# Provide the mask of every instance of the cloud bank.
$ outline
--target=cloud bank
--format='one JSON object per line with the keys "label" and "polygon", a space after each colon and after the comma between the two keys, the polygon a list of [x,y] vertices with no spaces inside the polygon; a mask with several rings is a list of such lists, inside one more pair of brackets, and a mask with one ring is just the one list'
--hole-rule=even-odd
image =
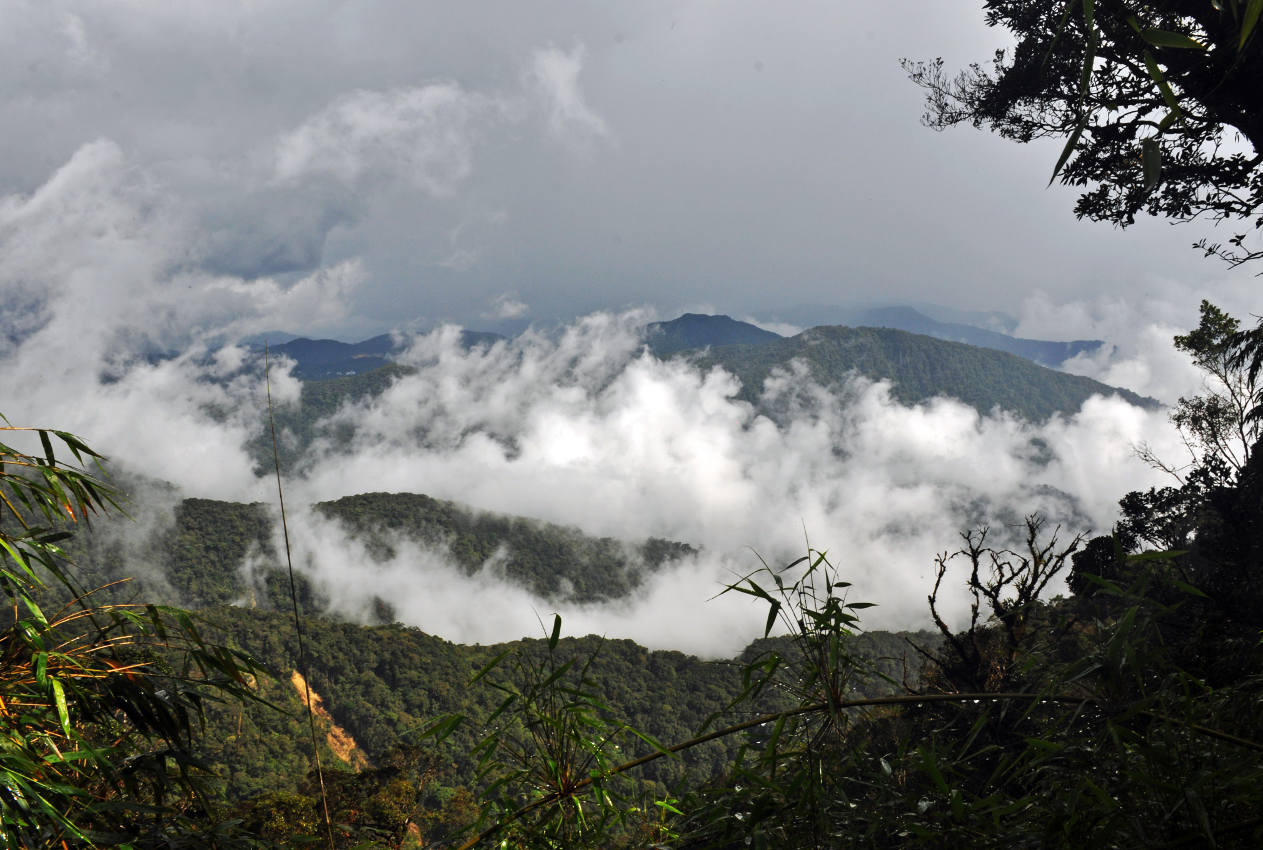
{"label": "cloud bank", "polygon": [[[755,551],[773,563],[790,560],[810,545],[827,551],[855,586],[855,598],[878,603],[867,623],[891,628],[922,624],[934,553],[954,548],[960,529],[986,522],[1001,531],[1036,510],[1073,532],[1109,527],[1118,496],[1158,480],[1131,453],[1135,442],[1174,452],[1174,440],[1161,412],[1141,411],[1115,399],[1094,398],[1073,414],[1038,426],[941,399],[911,408],[893,402],[888,385],[852,378],[841,393],[824,392],[791,367],[767,383],[763,393],[795,405],[790,423],[780,427],[737,398],[733,376],[645,355],[638,332],[652,311],[596,312],[553,331],[531,330],[513,340],[465,350],[455,326],[419,336],[401,360],[414,369],[377,397],[335,412],[329,423],[354,425],[353,438],[316,441],[288,484],[295,505],[367,491],[422,492],[488,510],[530,516],[620,538],[664,537],[702,546],[702,552],[618,603],[563,609],[569,627],[710,654],[728,654],[756,635],[761,613],[729,600],[707,602],[725,583],[759,564]],[[365,272],[353,259],[291,277],[228,275],[203,269],[197,219],[111,141],[88,143],[33,192],[0,197],[0,292],[7,306],[0,329],[0,373],[9,391],[4,413],[13,420],[72,429],[106,452],[119,467],[171,482],[184,495],[248,501],[270,499],[271,482],[256,478],[247,445],[263,421],[263,388],[244,351],[221,342],[279,326],[316,328],[342,317]],[[456,640],[502,640],[530,634],[554,606],[497,580],[493,566],[470,579],[437,554],[402,545],[394,562],[374,565],[333,527],[298,512],[298,561],[351,616],[377,595],[391,599],[404,621]],[[1170,326],[1133,311],[1130,357],[1143,364]],[[281,405],[298,399],[298,382],[276,372],[273,390]],[[304,169],[342,168],[313,142]],[[1085,309],[1048,303],[1042,313]],[[516,312],[515,299],[507,295],[498,305]]]}
{"label": "cloud bank", "polygon": [[[526,515],[626,539],[663,537],[702,545],[696,561],[650,583],[641,599],[603,606],[571,606],[562,612],[570,623],[660,646],[676,646],[714,654],[738,648],[750,638],[759,612],[705,601],[725,584],[758,565],[757,553],[772,563],[786,563],[811,546],[829,552],[864,600],[878,602],[870,623],[890,627],[921,626],[935,553],[954,548],[964,527],[988,523],[1001,541],[1028,513],[1041,513],[1070,533],[1109,528],[1119,495],[1156,478],[1134,458],[1131,445],[1145,440],[1174,449],[1162,413],[1137,409],[1117,399],[1093,398],[1076,414],[1037,426],[1000,414],[985,417],[955,401],[940,399],[909,409],[892,400],[888,385],[854,377],[840,395],[803,384],[802,374],[784,373],[764,388],[767,395],[792,393],[798,410],[789,425],[781,428],[735,397],[740,385],[724,371],[701,372],[683,360],[661,362],[642,352],[636,332],[643,314],[589,315],[552,338],[535,333],[487,348],[461,349],[454,328],[420,338],[404,359],[418,371],[400,379],[372,403],[345,407],[335,420],[357,430],[351,442],[316,444],[295,485],[308,502],[366,490],[421,492],[502,513]],[[447,620],[426,596],[439,580],[439,599],[471,592],[468,578],[434,568],[435,556],[414,549],[384,570],[407,622]],[[379,579],[347,583],[348,566],[365,559],[333,545],[323,530],[304,557],[351,606],[365,607]],[[473,633],[487,640],[495,622],[533,631],[534,613],[556,607],[515,590],[516,618],[499,612]],[[689,608],[687,637],[679,635],[681,608]],[[346,585],[365,589],[357,601]],[[428,611],[414,620],[407,610]]]}

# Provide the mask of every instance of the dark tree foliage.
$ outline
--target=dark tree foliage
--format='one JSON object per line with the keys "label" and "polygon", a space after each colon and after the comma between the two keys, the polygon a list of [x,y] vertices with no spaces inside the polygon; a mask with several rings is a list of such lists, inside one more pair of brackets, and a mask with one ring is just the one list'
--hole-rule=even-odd
{"label": "dark tree foliage", "polygon": [[1189,559],[1195,582],[1214,600],[1222,616],[1238,637],[1248,638],[1257,643],[1263,624],[1263,460],[1256,451],[1239,477],[1237,486],[1219,488],[1210,493]]}
{"label": "dark tree foliage", "polygon": [[1129,548],[1116,535],[1102,535],[1088,540],[1081,549],[1071,556],[1071,570],[1067,580],[1067,585],[1071,592],[1083,596],[1091,596],[1097,592],[1099,584],[1093,582],[1093,578],[1116,582],[1127,582],[1127,563],[1126,554]]}
{"label": "dark tree foliage", "polygon": [[[1025,542],[1020,551],[996,548],[987,543],[989,528],[963,533],[964,547],[954,553],[944,553],[936,559],[936,580],[928,600],[932,618],[944,638],[943,651],[932,656],[932,682],[943,681],[960,690],[1010,690],[1020,679],[1017,660],[1041,608],[1040,597],[1052,581],[1067,567],[1082,541],[1081,535],[1064,542],[1058,540],[1058,530],[1044,536],[1043,521],[1034,515],[1025,520]],[[938,610],[944,581],[956,559],[969,566],[965,582],[969,599],[970,618],[968,627],[959,634],[950,629]],[[985,620],[996,627],[985,630],[979,627]]]}
{"label": "dark tree foliage", "polygon": [[[1259,645],[1257,613],[1240,618],[1227,595],[1204,592],[1172,576],[1165,555],[1128,560],[1126,584],[1106,578],[1108,593],[1042,603],[1031,594],[1046,575],[1062,570],[1075,543],[1059,545],[1032,526],[1026,552],[990,550],[978,534],[967,535],[961,555],[967,586],[980,612],[961,633],[945,628],[942,648],[925,652],[931,661],[925,681],[902,696],[876,701],[807,703],[765,724],[723,782],[695,789],[685,797],[673,847],[741,848],[946,847],[1258,847],[1263,834],[1259,700],[1263,654]],[[1197,530],[1203,564],[1191,572],[1198,581],[1236,576],[1238,592],[1256,592],[1239,570],[1258,574],[1260,497],[1249,482],[1253,463],[1239,485],[1221,489],[1222,518],[1206,512]],[[830,607],[812,603],[795,608],[790,618],[811,625]],[[777,615],[780,583],[767,591],[750,587]],[[1089,557],[1118,564],[1116,551],[1092,551]],[[803,599],[799,584],[786,584],[789,600]],[[940,558],[940,576],[948,574],[953,558]],[[1108,537],[1089,550],[1115,550]]]}
{"label": "dark tree foliage", "polygon": [[1198,326],[1186,334],[1173,337],[1176,349],[1189,355],[1203,374],[1204,393],[1190,398],[1180,398],[1171,414],[1171,419],[1189,450],[1192,468],[1206,467],[1208,473],[1222,480],[1238,474],[1249,461],[1253,447],[1261,435],[1259,418],[1254,413],[1261,402],[1256,370],[1245,365],[1251,348],[1252,334],[1241,332],[1239,321],[1204,299],[1200,306],[1200,320]]}
{"label": "dark tree foliage", "polygon": [[1201,303],[1199,325],[1187,333],[1174,336],[1175,348],[1189,355],[1204,375],[1203,394],[1180,398],[1169,415],[1188,453],[1182,460],[1160,458],[1145,444],[1137,452],[1150,465],[1168,474],[1175,484],[1129,493],[1120,500],[1121,516],[1114,532],[1128,552],[1139,546],[1149,546],[1171,551],[1188,549],[1199,526],[1206,524],[1205,511],[1216,493],[1236,483],[1251,460],[1263,423],[1256,414],[1261,400],[1256,371],[1249,367],[1254,332],[1240,332],[1239,321],[1205,300]]}
{"label": "dark tree foliage", "polygon": [[1082,188],[1075,215],[1127,227],[1142,212],[1183,222],[1201,217],[1244,229],[1223,243],[1198,242],[1197,246],[1236,265],[1263,256],[1263,249],[1246,246],[1249,230],[1263,228],[1263,111],[1259,108],[1263,77],[1263,43],[1258,34],[1259,3],[1246,0],[1115,0],[1052,3],[1042,0],[989,0],[985,4],[987,24],[1008,29],[1018,41],[1013,50],[998,50],[989,68],[976,63],[954,77],[945,71],[942,60],[904,63],[913,80],[927,90],[926,124],[936,130],[968,122],[1022,143],[1045,137],[1068,140],[1055,174],[1064,183]]}
{"label": "dark tree foliage", "polygon": [[1131,491],[1120,500],[1120,516],[1116,526],[1116,534],[1129,544],[1129,550],[1137,544],[1169,551],[1187,549],[1201,520],[1201,514],[1210,494],[1226,480],[1218,467],[1212,464],[1196,468],[1176,486],[1152,487],[1145,491]]}
{"label": "dark tree foliage", "polygon": [[587,536],[581,530],[525,518],[479,511],[457,503],[409,493],[366,493],[316,505],[317,512],[328,518],[341,520],[352,538],[364,543],[371,556],[385,560],[397,557],[392,541],[407,540],[447,551],[454,562],[471,575],[490,563],[502,570],[505,577],[545,598],[593,601],[622,598],[635,589],[648,574],[697,552],[689,545],[652,537],[641,544]]}

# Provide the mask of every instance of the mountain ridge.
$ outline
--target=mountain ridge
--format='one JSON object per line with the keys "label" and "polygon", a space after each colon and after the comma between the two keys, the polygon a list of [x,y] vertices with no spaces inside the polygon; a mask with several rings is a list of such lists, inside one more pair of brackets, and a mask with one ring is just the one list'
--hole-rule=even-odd
{"label": "mountain ridge", "polygon": [[737,344],[760,344],[783,338],[780,334],[768,331],[753,324],[736,320],[726,315],[686,313],[672,320],[652,323],[645,326],[646,344],[653,353],[661,357],[683,350]]}
{"label": "mountain ridge", "polygon": [[[846,319],[811,325],[891,328],[1010,353],[1055,369],[1077,355],[1097,351],[1105,344],[1102,340],[1057,341],[1022,338],[972,324],[936,319],[906,304],[824,314]],[[361,374],[390,363],[409,345],[406,336],[383,334],[354,343],[277,333],[283,341],[270,347],[273,354],[295,360],[294,375],[304,380],[324,380]],[[646,347],[662,358],[682,351],[716,346],[765,344],[786,337],[752,323],[733,319],[725,314],[685,313],[673,319],[648,323],[643,328]],[[496,332],[461,330],[461,345],[467,349],[510,339]],[[256,337],[247,343],[257,352],[263,347]]]}
{"label": "mountain ridge", "polygon": [[796,359],[807,364],[809,378],[824,386],[837,388],[850,373],[892,382],[892,396],[903,405],[921,403],[938,396],[954,397],[986,415],[998,407],[1038,423],[1053,415],[1073,413],[1092,395],[1117,395],[1132,404],[1149,409],[1161,406],[1159,401],[1087,378],[1053,370],[1009,353],[889,328],[818,326],[791,337],[757,345],[733,345],[673,355],[689,357],[700,369],[720,367],[735,375],[743,386],[737,397],[759,406],[764,381],[778,368],[785,369]]}
{"label": "mountain ridge", "polygon": [[875,308],[866,312],[862,326],[886,327],[931,336],[942,340],[958,342],[1003,351],[1022,357],[1055,369],[1079,354],[1096,352],[1105,344],[1103,340],[1082,340],[1058,341],[1023,338],[968,324],[936,320],[911,307],[895,306],[883,308]]}

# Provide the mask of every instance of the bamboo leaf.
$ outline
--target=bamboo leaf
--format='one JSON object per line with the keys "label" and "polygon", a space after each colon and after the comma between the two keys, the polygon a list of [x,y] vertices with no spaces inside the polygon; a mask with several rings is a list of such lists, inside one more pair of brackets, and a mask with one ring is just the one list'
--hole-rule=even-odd
{"label": "bamboo leaf", "polygon": [[71,727],[68,706],[62,683],[58,680],[54,678],[49,680],[60,724],[67,738],[73,738],[73,733]]}
{"label": "bamboo leaf", "polygon": [[936,786],[945,794],[949,793],[950,789],[941,772],[937,764],[937,760],[932,750],[924,746],[919,746],[918,751],[921,756],[922,765]]}
{"label": "bamboo leaf", "polygon": [[453,714],[438,719],[423,730],[421,734],[422,738],[433,736],[437,740],[441,741],[448,737],[465,719],[465,716],[460,714]]}
{"label": "bamboo leaf", "polygon": [[1127,556],[1127,562],[1131,563],[1172,560],[1187,554],[1187,550],[1169,550],[1165,551],[1153,551]]}
{"label": "bamboo leaf", "polygon": [[1150,44],[1155,46],[1206,51],[1206,46],[1187,35],[1175,32],[1155,29],[1145,29],[1140,32],[1141,37]]}
{"label": "bamboo leaf", "polygon": [[554,650],[558,643],[561,630],[561,616],[559,614],[555,615],[552,630],[548,642],[549,650]]}
{"label": "bamboo leaf", "polygon": [[1258,22],[1261,13],[1263,13],[1263,0],[1249,0],[1244,14],[1238,48],[1239,52],[1243,50],[1253,31]]}
{"label": "bamboo leaf", "polygon": [[1207,594],[1198,588],[1186,582],[1173,578],[1172,582],[1174,586],[1192,595],[1205,599],[1211,598]]}
{"label": "bamboo leaf", "polygon": [[1165,78],[1155,59],[1150,51],[1146,50],[1143,56],[1147,70],[1158,88],[1164,100],[1172,111],[1182,114],[1178,100]]}
{"label": "bamboo leaf", "polygon": [[495,656],[470,679],[470,684],[474,684],[483,678],[493,669],[509,654],[510,650],[506,649]]}
{"label": "bamboo leaf", "polygon": [[1052,185],[1069,159],[1075,148],[1086,126],[1086,119],[1083,119],[1080,124],[1076,127],[1069,138],[1060,155],[1055,166],[1048,185]]}
{"label": "bamboo leaf", "polygon": [[776,600],[772,600],[769,609],[765,629],[764,638],[768,637],[775,623],[782,606],[781,602]]}
{"label": "bamboo leaf", "polygon": [[1143,192],[1148,195],[1157,187],[1161,173],[1161,151],[1157,139],[1149,138],[1142,141]]}

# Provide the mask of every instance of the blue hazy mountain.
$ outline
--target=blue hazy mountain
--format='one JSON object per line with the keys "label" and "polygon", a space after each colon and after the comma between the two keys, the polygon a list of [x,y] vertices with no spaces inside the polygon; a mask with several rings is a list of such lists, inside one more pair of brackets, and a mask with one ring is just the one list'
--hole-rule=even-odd
{"label": "blue hazy mountain", "polygon": [[971,311],[934,305],[883,305],[868,304],[845,306],[804,306],[778,311],[777,318],[801,326],[836,326],[889,328],[1011,353],[1056,369],[1078,354],[1095,351],[1105,344],[1102,340],[1053,341],[1015,337],[1009,332],[1017,326],[1017,320],[1000,312]]}
{"label": "blue hazy mountain", "polygon": [[[349,343],[328,339],[313,339],[297,337],[270,347],[272,356],[285,356],[295,361],[294,375],[303,380],[319,380],[358,375],[378,369],[392,362],[394,357],[406,349],[408,342],[405,338],[384,334],[356,343]],[[461,330],[461,343],[466,349],[481,345],[490,345],[506,338],[498,334],[488,332]]]}
{"label": "blue hazy mountain", "polygon": [[329,339],[312,339],[299,337],[278,345],[271,346],[270,351],[273,356],[285,356],[295,361],[294,375],[305,380],[316,380],[364,373],[381,367],[390,362],[389,355],[397,352],[397,344],[391,335],[380,335],[357,343],[347,343]]}
{"label": "blue hazy mountain", "polygon": [[1057,367],[1078,354],[1094,352],[1105,343],[1101,340],[1052,341],[1021,338],[967,324],[936,320],[913,308],[896,306],[871,309],[865,312],[859,324],[867,326],[891,328],[925,335],[948,341],[957,342],[1003,351],[1029,359],[1046,366]]}
{"label": "blue hazy mountain", "polygon": [[686,313],[673,320],[651,323],[645,327],[646,344],[655,355],[664,356],[685,350],[738,344],[757,345],[781,339],[780,335],[745,322],[734,320],[726,315],[709,315]]}

